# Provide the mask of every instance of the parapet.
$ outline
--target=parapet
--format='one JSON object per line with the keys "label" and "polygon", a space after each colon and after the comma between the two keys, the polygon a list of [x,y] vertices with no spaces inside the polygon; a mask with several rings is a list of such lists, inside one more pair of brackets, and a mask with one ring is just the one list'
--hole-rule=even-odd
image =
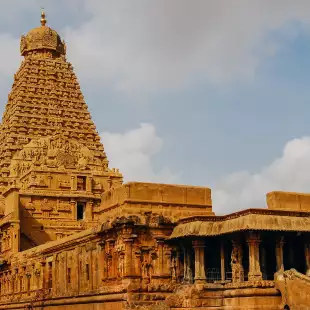
{"label": "parapet", "polygon": [[268,209],[286,210],[293,211],[303,211],[310,212],[310,194],[303,193],[289,192],[274,191],[269,193],[266,196]]}
{"label": "parapet", "polygon": [[152,183],[130,182],[119,187],[108,191],[103,194],[99,213],[111,213],[113,209],[113,214],[117,210],[127,213],[143,213],[148,212],[159,213],[168,216],[172,216],[179,219],[185,217],[196,215],[215,215],[212,211],[211,189],[204,187],[181,185],[176,185]]}

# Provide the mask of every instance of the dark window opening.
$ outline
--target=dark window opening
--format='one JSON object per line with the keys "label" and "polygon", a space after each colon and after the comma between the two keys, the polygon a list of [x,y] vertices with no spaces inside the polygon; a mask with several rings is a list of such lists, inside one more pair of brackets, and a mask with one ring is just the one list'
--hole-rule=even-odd
{"label": "dark window opening", "polygon": [[44,230],[44,226],[41,226],[40,229],[41,231]]}
{"label": "dark window opening", "polygon": [[68,268],[67,271],[67,283],[70,284],[71,282],[71,268]]}
{"label": "dark window opening", "polygon": [[77,179],[77,190],[81,191],[85,191],[86,189],[86,176],[78,176]]}
{"label": "dark window opening", "polygon": [[77,205],[77,220],[83,220],[85,217],[85,203],[83,202],[78,202]]}
{"label": "dark window opening", "polygon": [[86,278],[88,282],[90,277],[89,265],[90,264],[86,264]]}

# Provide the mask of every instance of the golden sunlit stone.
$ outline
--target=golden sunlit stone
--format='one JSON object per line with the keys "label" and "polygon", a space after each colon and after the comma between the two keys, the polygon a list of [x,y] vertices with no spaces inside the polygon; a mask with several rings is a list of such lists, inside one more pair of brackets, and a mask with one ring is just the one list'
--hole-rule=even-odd
{"label": "golden sunlit stone", "polygon": [[0,242],[1,246],[0,267],[0,309],[73,309],[77,310],[146,309],[217,309],[221,310],[262,309],[302,309],[310,304],[310,200],[307,194],[272,192],[267,195],[268,209],[251,209],[224,216],[215,216],[212,210],[211,189],[204,187],[134,182],[123,184],[123,178],[118,169],[109,169],[107,157],[85,102],[72,66],[66,59],[66,46],[57,33],[47,26],[46,15],[42,12],[40,25],[21,38],[21,53],[24,59],[15,76],[0,128]]}

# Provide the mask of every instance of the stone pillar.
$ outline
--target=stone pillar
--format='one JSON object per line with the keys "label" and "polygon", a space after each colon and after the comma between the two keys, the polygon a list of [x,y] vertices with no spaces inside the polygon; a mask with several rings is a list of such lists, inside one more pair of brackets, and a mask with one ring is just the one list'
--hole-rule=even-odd
{"label": "stone pillar", "polygon": [[53,255],[52,272],[52,284],[53,291],[52,289],[53,295],[57,295],[59,291],[59,258],[59,254],[55,254]]}
{"label": "stone pillar", "polygon": [[96,246],[95,243],[91,251],[91,271],[92,285],[92,289],[95,290],[98,288],[98,257],[96,249]]}
{"label": "stone pillar", "polygon": [[264,246],[263,245],[262,243],[260,256],[261,258],[261,266],[262,278],[265,280],[267,280],[268,275],[267,272],[267,267],[266,254],[266,250]]}
{"label": "stone pillar", "polygon": [[58,254],[57,273],[58,274],[57,279],[57,295],[60,296],[64,294],[64,287],[66,284],[66,279],[67,271],[64,265],[64,257],[65,253],[61,253],[59,254]]}
{"label": "stone pillar", "polygon": [[206,282],[205,267],[205,245],[203,240],[195,240],[194,242],[193,240],[193,245],[195,253],[195,283]]}
{"label": "stone pillar", "polygon": [[124,277],[130,277],[134,276],[134,267],[132,251],[134,238],[126,238],[124,239],[125,247],[124,266]]}
{"label": "stone pillar", "polygon": [[48,178],[48,185],[47,183],[49,189],[50,188],[52,187],[52,176],[50,175],[46,178]]}
{"label": "stone pillar", "polygon": [[62,295],[64,295],[68,292],[71,285],[71,282],[69,285],[68,280],[68,276],[69,276],[68,272],[68,268],[71,268],[71,264],[69,267],[68,262],[68,252],[66,251],[63,252],[62,268],[64,275],[64,281],[61,285],[62,290],[61,288]]}
{"label": "stone pillar", "polygon": [[242,245],[239,240],[232,240],[232,247],[233,245],[231,256],[231,260],[232,278],[232,282],[234,283],[239,282],[243,282],[244,280],[244,271],[242,263],[243,258],[243,254]]}
{"label": "stone pillar", "polygon": [[163,274],[163,264],[165,263],[164,260],[164,250],[163,252],[164,246],[164,240],[161,238],[156,238],[157,245],[158,249],[158,255],[155,273],[156,276],[162,276]]}
{"label": "stone pillar", "polygon": [[88,176],[86,180],[86,191],[88,192],[92,192],[92,186],[93,178],[90,176]]}
{"label": "stone pillar", "polygon": [[108,239],[107,250],[107,277],[111,279],[115,279],[117,275],[116,264],[117,258],[115,248],[115,241],[114,239],[110,239],[109,241]]}
{"label": "stone pillar", "polygon": [[81,288],[81,281],[82,275],[80,274],[82,270],[81,271],[80,264],[80,259],[82,256],[82,252],[80,246],[77,246],[73,251],[71,258],[72,260],[72,266],[71,273],[72,277],[71,282],[71,288],[75,293],[79,293]]}
{"label": "stone pillar", "polygon": [[221,261],[221,281],[225,281],[225,257],[224,244],[222,240],[220,249]]}
{"label": "stone pillar", "polygon": [[70,204],[71,208],[70,208],[72,213],[71,214],[71,218],[74,220],[76,220],[77,216],[77,209],[76,211],[77,206],[76,201],[72,200],[70,200]]}
{"label": "stone pillar", "polygon": [[163,251],[164,250],[163,254],[164,260],[163,266],[162,275],[166,277],[171,277],[171,250],[169,246],[168,245],[164,245]]}
{"label": "stone pillar", "polygon": [[282,236],[276,240],[276,268],[278,272],[280,269],[284,269],[283,256],[283,247],[285,242],[284,241],[284,237]]}
{"label": "stone pillar", "polygon": [[86,220],[91,221],[92,219],[93,205],[93,201],[89,201],[86,203],[85,218]]}
{"label": "stone pillar", "polygon": [[309,276],[310,276],[310,243],[306,243],[305,246],[305,253],[306,269],[306,275]]}
{"label": "stone pillar", "polygon": [[105,251],[105,243],[103,242],[99,242],[99,243],[97,246],[98,265],[98,278],[97,283],[98,281],[98,287],[101,287],[102,285],[103,280],[106,278],[105,266],[106,262]]}
{"label": "stone pillar", "polygon": [[183,246],[184,262],[184,277],[183,281],[187,283],[191,283],[192,281],[192,276],[191,259],[191,255],[190,251],[191,249],[185,246]]}
{"label": "stone pillar", "polygon": [[76,176],[71,176],[71,190],[76,191],[77,189],[77,187]]}
{"label": "stone pillar", "polygon": [[134,252],[135,258],[134,264],[135,274],[136,276],[140,277],[142,276],[141,259],[141,250],[138,248],[136,248]]}
{"label": "stone pillar", "polygon": [[249,281],[253,281],[262,280],[262,275],[260,266],[259,247],[261,241],[258,233],[249,233],[247,237],[247,243],[249,247],[249,268],[248,279]]}

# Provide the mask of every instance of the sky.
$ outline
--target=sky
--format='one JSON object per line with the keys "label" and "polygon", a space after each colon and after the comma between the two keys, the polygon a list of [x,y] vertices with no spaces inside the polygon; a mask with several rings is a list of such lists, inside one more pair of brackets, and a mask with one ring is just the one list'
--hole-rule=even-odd
{"label": "sky", "polygon": [[110,0],[12,0],[1,3],[0,20],[0,110],[4,109],[14,76],[22,60],[19,51],[20,36],[35,27],[39,26],[41,7],[45,9],[48,25],[57,31],[67,44],[67,60],[73,64],[86,100],[112,167],[120,168],[125,181],[140,181],[164,183],[189,184],[210,187],[212,191],[213,209],[217,214],[225,214],[247,208],[266,208],[266,193],[275,190],[310,192],[310,86],[310,2],[306,0],[233,0],[168,0]]}

